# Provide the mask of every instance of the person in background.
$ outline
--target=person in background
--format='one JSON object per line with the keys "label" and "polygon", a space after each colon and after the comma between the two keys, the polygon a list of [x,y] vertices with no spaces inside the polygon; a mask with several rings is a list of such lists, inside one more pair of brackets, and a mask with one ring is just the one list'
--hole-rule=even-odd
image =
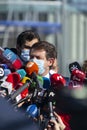
{"label": "person in background", "polygon": [[39,72],[38,73],[40,76],[50,78],[50,75],[54,73],[50,71],[52,68],[54,64],[54,62],[57,56],[57,52],[55,46],[52,44],[46,41],[42,41],[38,42],[37,44],[35,44],[31,47],[30,54],[30,59],[31,59],[37,64],[39,68]]}
{"label": "person in background", "polygon": [[40,38],[37,32],[33,30],[26,30],[22,32],[18,35],[17,40],[16,46],[17,52],[17,53],[23,61],[25,64],[28,60],[29,62],[30,56],[29,55],[31,46],[36,43],[40,41]]}
{"label": "person in background", "polygon": [[82,65],[82,70],[86,75],[87,78],[87,60],[85,60]]}

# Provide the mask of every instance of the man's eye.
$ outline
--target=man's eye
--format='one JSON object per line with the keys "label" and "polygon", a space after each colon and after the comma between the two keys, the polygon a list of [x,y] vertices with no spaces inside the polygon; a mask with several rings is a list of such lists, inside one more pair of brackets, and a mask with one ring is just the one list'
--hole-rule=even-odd
{"label": "man's eye", "polygon": [[33,59],[34,57],[35,56],[30,56],[30,59]]}

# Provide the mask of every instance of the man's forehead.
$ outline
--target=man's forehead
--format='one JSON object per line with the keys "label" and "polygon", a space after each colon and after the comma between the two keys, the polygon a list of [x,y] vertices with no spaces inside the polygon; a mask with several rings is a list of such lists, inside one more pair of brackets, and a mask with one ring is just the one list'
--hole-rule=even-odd
{"label": "man's forehead", "polygon": [[38,39],[36,38],[31,41],[26,41],[25,45],[28,46],[30,46],[31,48],[32,45],[37,43],[38,41]]}

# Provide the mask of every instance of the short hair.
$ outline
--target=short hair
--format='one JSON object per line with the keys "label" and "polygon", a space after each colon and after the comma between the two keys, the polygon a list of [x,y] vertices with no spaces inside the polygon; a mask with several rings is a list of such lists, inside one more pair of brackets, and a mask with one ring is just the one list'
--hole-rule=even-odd
{"label": "short hair", "polygon": [[39,42],[40,40],[39,34],[34,30],[32,29],[30,30],[26,30],[21,33],[18,35],[16,45],[20,46],[20,47],[25,44],[26,41],[31,41],[36,38],[36,40],[37,38]]}
{"label": "short hair", "polygon": [[30,56],[32,51],[40,50],[44,50],[46,53],[46,59],[53,58],[57,58],[57,53],[56,49],[54,45],[46,41],[41,41],[37,42],[37,44],[35,44],[31,47]]}

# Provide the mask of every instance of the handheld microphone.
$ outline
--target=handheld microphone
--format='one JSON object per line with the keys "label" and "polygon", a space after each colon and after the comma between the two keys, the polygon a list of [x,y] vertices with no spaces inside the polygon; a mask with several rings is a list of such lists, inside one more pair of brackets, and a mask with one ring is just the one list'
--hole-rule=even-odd
{"label": "handheld microphone", "polygon": [[13,90],[12,85],[12,83],[5,81],[0,84],[0,88],[1,90],[5,90],[6,94],[9,95],[10,95]]}
{"label": "handheld microphone", "polygon": [[27,80],[25,84],[19,88],[11,95],[11,99],[13,100],[23,91],[27,88],[29,88],[30,84],[31,84],[31,80]]}
{"label": "handheld microphone", "polygon": [[76,61],[74,62],[69,64],[69,70],[71,74],[73,70],[76,69],[81,70],[81,68],[80,64]]}
{"label": "handheld microphone", "polygon": [[73,70],[71,76],[71,80],[76,81],[78,82],[76,83],[79,83],[80,85],[84,85],[82,84],[87,85],[87,81],[86,74],[85,73],[81,71],[76,69],[77,70]]}
{"label": "handheld microphone", "polygon": [[13,52],[9,49],[6,49],[1,53],[1,57],[0,57],[3,61],[3,62],[7,64],[10,69],[12,69],[16,70],[21,68],[23,64],[19,57]]}
{"label": "handheld microphone", "polygon": [[36,105],[37,104],[31,104],[33,105],[29,105],[27,108],[26,112],[28,116],[29,117],[30,117],[34,118],[38,116],[38,109]]}
{"label": "handheld microphone", "polygon": [[60,74],[56,73],[52,74],[54,75],[51,75],[50,79],[51,85],[54,89],[59,89],[66,85],[66,81]]}
{"label": "handheld microphone", "polygon": [[13,88],[16,88],[17,85],[20,81],[26,74],[25,70],[23,69],[19,69],[21,70],[17,70],[17,72],[13,72],[8,75],[6,80],[7,82],[11,82],[13,86]]}
{"label": "handheld microphone", "polygon": [[71,79],[79,82],[84,82],[82,81],[86,78],[86,74],[83,72],[77,69],[75,69],[72,71],[71,78]]}
{"label": "handheld microphone", "polygon": [[43,88],[45,89],[49,89],[51,84],[50,81],[50,79],[46,77],[43,77]]}
{"label": "handheld microphone", "polygon": [[35,62],[31,62],[31,61],[27,63],[25,68],[28,75],[32,75],[32,73],[34,73],[38,74],[38,71],[39,69],[36,63]]}
{"label": "handheld microphone", "polygon": [[3,67],[0,66],[0,79],[2,79],[4,77],[5,73]]}
{"label": "handheld microphone", "polygon": [[8,76],[11,72],[11,70],[9,69],[4,69],[4,76]]}
{"label": "handheld microphone", "polygon": [[36,63],[35,62],[31,62],[31,61],[27,63],[25,69],[28,75],[31,76],[32,79],[36,82],[37,88],[41,88],[40,82],[39,81],[37,77],[38,71],[39,69]]}
{"label": "handheld microphone", "polygon": [[3,69],[8,69],[8,68],[7,64],[0,64],[1,67],[2,65]]}

